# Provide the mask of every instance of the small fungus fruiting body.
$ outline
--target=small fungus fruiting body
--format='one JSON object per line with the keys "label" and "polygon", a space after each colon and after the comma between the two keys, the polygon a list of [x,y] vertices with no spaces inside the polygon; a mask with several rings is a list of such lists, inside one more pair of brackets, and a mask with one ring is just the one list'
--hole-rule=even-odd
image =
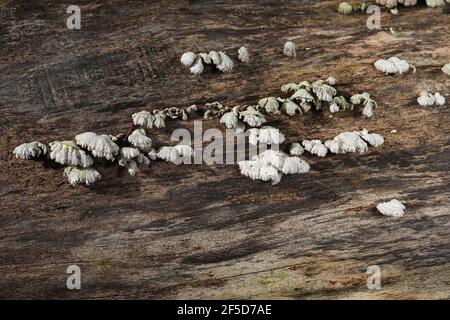
{"label": "small fungus fruiting body", "polygon": [[106,158],[108,160],[114,160],[115,156],[119,153],[119,146],[113,142],[110,136],[105,134],[99,135],[93,132],[86,132],[75,136],[75,140],[78,145],[86,149],[91,152],[94,157],[102,158]]}
{"label": "small fungus fruiting body", "polygon": [[384,215],[394,217],[401,217],[404,215],[404,211],[406,208],[399,200],[395,199],[393,199],[392,201],[379,203],[376,207],[378,211]]}
{"label": "small fungus fruiting body", "polygon": [[223,114],[223,115],[220,120],[220,123],[225,124],[226,128],[231,129],[236,129],[238,125],[239,120],[238,119],[238,114],[234,111],[230,111],[228,112]]}
{"label": "small fungus fruiting body", "polygon": [[392,57],[386,60],[382,59],[377,60],[374,64],[375,68],[378,70],[383,72],[387,74],[400,74],[407,73],[411,68],[415,68],[406,61],[401,59],[397,57]]}
{"label": "small fungus fruiting body", "polygon": [[357,132],[359,131],[355,132],[360,135],[360,137],[374,147],[378,147],[384,144],[384,137],[379,134],[373,133],[369,133],[367,129],[362,129],[364,130]]}
{"label": "small fungus fruiting body", "polygon": [[249,53],[246,47],[243,46],[239,48],[238,53],[238,58],[241,62],[248,63],[250,61],[249,54]]}
{"label": "small fungus fruiting body", "polygon": [[89,185],[93,184],[101,179],[101,174],[96,170],[92,168],[81,168],[74,166],[69,166],[64,169],[64,174],[68,179],[69,183],[73,186],[80,184]]}
{"label": "small fungus fruiting body", "polygon": [[450,63],[445,64],[442,68],[442,70],[445,74],[450,75]]}
{"label": "small fungus fruiting body", "polygon": [[267,113],[277,115],[275,114],[280,114],[279,107],[279,103],[276,97],[268,97],[266,98],[260,99],[258,102],[259,106],[263,107]]}
{"label": "small fungus fruiting body", "polygon": [[294,42],[290,41],[289,41],[284,44],[283,53],[287,56],[292,57],[296,57],[296,46]]}
{"label": "small fungus fruiting body", "polygon": [[50,152],[49,157],[56,162],[63,165],[84,167],[82,168],[90,167],[93,163],[93,159],[83,150],[78,147],[75,141],[70,140],[68,141],[55,141],[49,144],[50,148]]}
{"label": "small fungus fruiting body", "polygon": [[369,93],[365,92],[362,93],[353,95],[350,99],[350,102],[354,105],[364,104],[364,107],[362,111],[362,115],[367,117],[369,118],[373,116],[373,109],[377,107],[377,103],[372,99]]}
{"label": "small fungus fruiting body", "polygon": [[148,152],[151,148],[152,144],[152,140],[148,137],[147,138],[146,133],[144,129],[135,129],[128,137],[128,142],[129,142],[134,146],[140,150]]}
{"label": "small fungus fruiting body", "polygon": [[220,71],[225,72],[229,72],[233,69],[234,65],[234,64],[230,57],[223,52],[219,52],[219,53],[221,60],[219,64],[216,64],[216,66]]}
{"label": "small fungus fruiting body", "polygon": [[300,143],[292,143],[289,149],[290,154],[294,156],[299,156],[303,154],[304,153],[304,149],[301,145]]}
{"label": "small fungus fruiting body", "polygon": [[196,62],[190,67],[190,72],[193,74],[197,75],[202,73],[204,69],[204,66],[201,58],[197,58]]}
{"label": "small fungus fruiting body", "polygon": [[136,125],[142,126],[149,129],[153,128],[154,120],[155,122],[155,116],[150,112],[146,111],[143,111],[135,113],[132,115],[132,119],[135,126]]}
{"label": "small fungus fruiting body", "polygon": [[438,93],[435,93],[434,98],[435,96],[435,101],[436,105],[440,106],[444,105],[446,101],[444,95],[443,97],[440,93],[436,92]]}
{"label": "small fungus fruiting body", "polygon": [[181,62],[184,66],[189,67],[194,63],[197,57],[197,56],[195,53],[191,52],[185,52],[181,57]]}
{"label": "small fungus fruiting body", "polygon": [[36,141],[28,143],[24,143],[16,147],[13,152],[16,157],[19,158],[27,160],[38,157],[47,155],[48,151],[48,146],[40,142]]}
{"label": "small fungus fruiting body", "polygon": [[280,151],[269,150],[263,152],[259,155],[253,157],[252,160],[245,161],[241,161],[238,163],[241,174],[254,180],[271,181],[273,185],[279,183],[283,174],[294,174],[305,173],[309,171],[310,167],[308,163],[301,159],[296,157],[290,157],[286,154]]}
{"label": "small fungus fruiting body", "polygon": [[347,2],[341,2],[338,7],[338,11],[340,14],[344,14],[347,15],[351,13],[352,13],[353,9],[352,5],[351,5]]}
{"label": "small fungus fruiting body", "polygon": [[266,122],[265,116],[254,107],[253,106],[249,106],[246,110],[240,112],[239,115],[243,122],[247,123],[249,126],[254,127],[259,127]]}
{"label": "small fungus fruiting body", "polygon": [[69,183],[73,186],[80,184],[89,185],[93,184],[101,179],[101,174],[96,170],[92,168],[81,168],[73,166],[69,166],[64,169],[64,174],[68,179]]}
{"label": "small fungus fruiting body", "polygon": [[140,152],[137,148],[129,147],[124,147],[120,149],[119,159],[118,162],[120,166],[127,168],[128,172],[131,176],[135,175],[138,169],[137,164],[141,164],[148,167],[150,163],[150,159]]}

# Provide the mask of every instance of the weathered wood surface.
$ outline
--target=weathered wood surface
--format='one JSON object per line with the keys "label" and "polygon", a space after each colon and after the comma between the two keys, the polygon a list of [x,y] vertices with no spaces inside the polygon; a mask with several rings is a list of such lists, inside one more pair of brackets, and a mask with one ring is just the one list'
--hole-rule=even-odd
{"label": "weathered wood surface", "polygon": [[[77,1],[82,10],[82,31],[69,31],[65,24],[67,3],[56,1],[0,1],[0,298],[387,298],[450,298],[449,163],[449,107],[420,108],[414,100],[421,88],[448,93],[450,78],[439,70],[450,58],[450,18],[439,9],[420,7],[401,10],[399,17],[383,12],[381,32],[366,29],[366,15],[341,16],[335,12],[336,1],[311,2],[303,1],[188,1]],[[339,79],[338,89],[347,94],[369,91],[381,106],[370,121],[350,112],[330,117],[326,114],[312,113],[303,116],[270,118],[287,136],[289,142],[307,138],[330,138],[343,131],[367,128],[385,135],[386,144],[363,155],[328,156],[325,160],[305,155],[313,170],[306,175],[286,176],[275,186],[241,177],[235,165],[177,167],[157,162],[134,178],[113,167],[99,169],[105,178],[94,187],[71,188],[62,176],[61,168],[46,168],[41,162],[14,160],[11,150],[19,143],[32,140],[53,141],[91,130],[102,133],[126,132],[132,112],[169,106],[185,106],[218,100],[225,104],[255,103],[260,96],[279,95],[282,83],[326,78],[332,74]],[[253,55],[250,65],[238,64],[233,72],[192,75],[178,63],[183,51],[226,50],[235,60],[239,46],[246,45]],[[373,70],[373,61],[397,54],[417,67],[417,73],[388,77]],[[402,219],[390,219],[375,213],[375,204],[397,197],[407,205],[407,213]],[[66,267],[72,263],[82,267],[82,290],[66,290]],[[367,266],[380,265],[382,273],[382,290],[372,292],[365,287]],[[298,58],[290,59],[280,52],[286,39],[297,42]],[[161,145],[177,125],[172,121],[167,129],[152,131],[152,137]],[[204,123],[205,128],[220,127],[215,120]],[[192,130],[192,120],[181,125]],[[394,35],[384,30],[392,27],[398,32]]]}

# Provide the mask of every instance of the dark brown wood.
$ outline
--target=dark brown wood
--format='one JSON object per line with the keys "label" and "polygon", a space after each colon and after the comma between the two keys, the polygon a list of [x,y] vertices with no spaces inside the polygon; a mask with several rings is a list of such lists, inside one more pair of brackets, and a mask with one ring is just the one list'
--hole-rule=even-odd
{"label": "dark brown wood", "polygon": [[[55,0],[0,1],[0,298],[376,298],[450,298],[449,194],[450,122],[448,107],[419,107],[415,100],[420,90],[426,89],[448,94],[450,79],[439,69],[450,60],[450,23],[448,14],[422,6],[400,10],[399,16],[382,13],[382,30],[367,30],[365,14],[345,16],[336,13],[337,1],[187,1],[78,1],[82,11],[82,30],[66,29],[66,4]],[[270,118],[270,123],[280,128],[291,142],[309,138],[331,138],[340,132],[367,128],[385,136],[386,144],[363,155],[330,156],[323,159],[305,155],[313,170],[306,175],[284,176],[277,186],[247,179],[239,174],[237,166],[221,165],[172,166],[158,161],[132,178],[112,165],[100,168],[104,180],[92,187],[70,188],[58,167],[13,158],[12,149],[22,142],[37,140],[46,142],[70,137],[87,130],[103,133],[126,133],[134,111],[219,101],[227,105],[253,104],[261,97],[281,94],[279,88],[283,83],[330,77],[338,77],[338,89],[346,94],[369,91],[380,106],[369,121],[352,112],[335,115],[311,113],[302,116]],[[194,77],[178,61],[184,51],[226,50],[235,61],[239,46],[246,45],[252,54],[249,65],[238,63],[231,74],[215,72]],[[388,77],[374,70],[373,61],[397,54],[417,67],[417,72]],[[400,219],[385,218],[375,211],[376,204],[396,197],[407,205],[406,215]],[[82,267],[82,290],[67,290],[65,269],[73,263]],[[382,273],[382,290],[370,292],[366,286],[366,270],[369,265],[379,265]],[[150,132],[159,145],[165,142],[178,124],[192,130],[192,122],[171,122],[167,128]],[[296,59],[285,57],[281,50],[286,40],[295,40],[299,51]],[[204,128],[221,127],[216,120],[204,121]]]}

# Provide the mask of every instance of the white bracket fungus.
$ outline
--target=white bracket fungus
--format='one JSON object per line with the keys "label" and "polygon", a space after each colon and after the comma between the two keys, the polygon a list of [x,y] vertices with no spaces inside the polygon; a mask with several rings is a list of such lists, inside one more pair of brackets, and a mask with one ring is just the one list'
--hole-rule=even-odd
{"label": "white bracket fungus", "polygon": [[145,166],[149,166],[150,162],[150,159],[148,158],[137,149],[136,148],[128,147],[124,147],[120,149],[120,153],[118,162],[120,166],[127,168],[130,175],[133,176],[136,174],[137,170],[137,163],[142,164]]}
{"label": "white bracket fungus", "polygon": [[325,142],[325,146],[329,149],[331,153],[339,154],[352,153],[365,153],[368,149],[367,142],[372,146],[377,147],[381,146],[384,142],[384,138],[378,134],[370,134],[366,128],[361,131],[345,132],[341,133],[332,139]]}
{"label": "white bracket fungus", "polygon": [[312,154],[316,155],[320,157],[325,157],[328,152],[328,151],[327,147],[323,144],[321,140],[316,139],[314,140],[304,140],[302,143],[304,149]]}
{"label": "white bracket fungus", "polygon": [[221,50],[220,52],[210,51],[209,54],[203,53],[196,54],[192,52],[187,52],[182,55],[180,60],[183,65],[190,68],[190,72],[194,74],[201,74],[204,70],[204,64],[214,64],[217,69],[223,72],[229,72],[234,68],[234,64],[231,58],[223,52]]}
{"label": "white bracket fungus", "polygon": [[248,124],[249,126],[254,127],[259,127],[266,122],[264,115],[257,110],[252,106],[247,106],[245,110],[239,112],[239,116],[242,120],[244,122]]}
{"label": "white bracket fungus", "polygon": [[152,144],[152,140],[148,137],[147,138],[146,133],[144,129],[136,129],[128,136],[128,140],[132,145],[145,152],[146,151],[148,152],[151,148]]}
{"label": "white bracket fungus", "polygon": [[268,97],[266,98],[261,99],[258,101],[258,105],[263,108],[264,108],[265,112],[269,114],[273,114],[275,115],[280,114],[279,107],[279,103],[276,97]]}
{"label": "white bracket fungus", "polygon": [[251,160],[245,161],[241,161],[238,163],[241,174],[255,180],[270,181],[274,184],[277,184],[281,180],[282,174],[294,174],[305,173],[309,171],[310,167],[308,163],[301,159],[296,157],[290,157],[281,151],[267,150],[258,156],[254,156]]}
{"label": "white bracket fungus", "polygon": [[28,143],[24,143],[16,147],[13,152],[16,157],[19,158],[23,159],[28,160],[32,158],[36,158],[45,155],[47,155],[48,151],[48,149],[47,145],[37,141],[36,141]]}
{"label": "white bracket fungus", "polygon": [[304,149],[301,145],[300,143],[292,143],[289,149],[290,154],[294,156],[299,156],[303,154],[304,153]]}
{"label": "white bracket fungus", "polygon": [[49,157],[56,162],[63,165],[85,167],[83,168],[90,167],[93,163],[93,159],[83,150],[78,147],[75,142],[76,141],[55,141],[49,144],[50,148],[50,153]]}
{"label": "white bracket fungus", "polygon": [[253,145],[257,145],[259,143],[270,145],[278,145],[284,142],[285,136],[276,128],[269,126],[264,126],[260,128],[253,128],[249,130],[250,132],[249,139],[249,143]]}
{"label": "white bracket fungus", "polygon": [[437,7],[441,7],[445,6],[445,1],[443,0],[426,0],[427,7],[428,6],[433,8]]}
{"label": "white bracket fungus", "polygon": [[383,72],[387,74],[400,74],[407,73],[410,69],[411,68],[415,71],[415,67],[411,65],[406,61],[398,58],[399,57],[392,57],[386,60],[382,59],[377,60],[374,64],[375,68],[379,71]]}
{"label": "white bracket fungus", "polygon": [[141,126],[146,127],[144,128],[152,129],[155,120],[155,116],[151,113],[147,111],[142,111],[132,114],[132,118],[134,125]]}
{"label": "white bracket fungus", "polygon": [[249,58],[249,53],[246,47],[243,46],[239,48],[238,53],[238,59],[243,62],[246,63],[248,63],[250,59]]}
{"label": "white bracket fungus", "polygon": [[113,142],[109,135],[104,135],[106,134],[99,135],[93,132],[86,132],[75,136],[75,140],[78,145],[86,149],[91,152],[94,157],[102,158],[106,158],[108,160],[114,160],[115,156],[119,153],[119,146]]}
{"label": "white bracket fungus", "polygon": [[238,119],[238,113],[234,110],[224,113],[220,120],[220,123],[225,124],[226,128],[231,129],[236,129],[238,125],[239,120]]}
{"label": "white bracket fungus", "polygon": [[441,106],[445,104],[445,97],[438,93],[433,94],[428,92],[421,92],[417,100],[420,106],[429,106],[436,105]]}
{"label": "white bracket fungus", "polygon": [[392,201],[386,202],[381,203],[376,206],[377,210],[384,215],[388,216],[397,217],[402,217],[404,214],[404,210],[407,208],[401,202],[396,199],[393,199]]}
{"label": "white bracket fungus", "polygon": [[80,184],[82,184],[89,185],[94,183],[101,179],[101,174],[96,170],[92,168],[80,168],[73,166],[69,166],[64,169],[64,174],[68,179],[69,183],[73,186]]}
{"label": "white bracket fungus", "polygon": [[171,162],[177,165],[184,164],[191,164],[191,159],[196,155],[192,147],[187,145],[177,145],[175,146],[165,146],[160,148],[157,153],[157,157],[168,162]]}
{"label": "white bracket fungus", "polygon": [[442,70],[445,74],[450,75],[450,63],[445,64],[442,68]]}
{"label": "white bracket fungus", "polygon": [[292,57],[296,57],[296,46],[294,42],[290,41],[289,41],[284,44],[283,53],[287,56]]}

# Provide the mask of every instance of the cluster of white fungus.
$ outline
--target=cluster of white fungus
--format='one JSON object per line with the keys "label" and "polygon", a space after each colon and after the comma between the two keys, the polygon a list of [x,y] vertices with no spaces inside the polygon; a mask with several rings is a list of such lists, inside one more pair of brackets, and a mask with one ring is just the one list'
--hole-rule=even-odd
{"label": "cluster of white fungus", "polygon": [[309,164],[303,160],[297,157],[291,157],[280,151],[275,151],[269,149],[254,157],[250,160],[242,161],[238,162],[241,174],[254,180],[271,181],[273,185],[279,183],[283,174],[296,174],[308,172],[310,168]]}
{"label": "cluster of white fungus", "polygon": [[152,112],[146,111],[141,111],[133,114],[132,118],[134,125],[139,126],[150,129],[154,128],[152,127],[161,128],[166,127],[166,119],[180,119],[184,121],[188,120],[188,115],[196,111],[196,106],[194,105],[184,109],[182,108],[172,107],[166,108],[162,110],[153,110]]}
{"label": "cluster of white fungus", "polygon": [[325,157],[328,152],[328,151],[327,147],[323,144],[321,140],[315,139],[313,140],[304,140],[302,143],[304,149],[314,155],[316,155],[320,157]]}
{"label": "cluster of white fungus", "polygon": [[374,64],[375,68],[379,71],[383,72],[387,74],[401,74],[406,73],[411,69],[413,69],[415,73],[415,67],[411,65],[406,61],[398,58],[399,57],[392,57],[386,60],[382,59],[377,60]]}
{"label": "cluster of white fungus", "polygon": [[36,158],[47,155],[48,151],[48,146],[40,142],[36,141],[28,143],[24,143],[16,147],[13,152],[16,157],[19,158],[23,159],[28,160],[32,158]]}
{"label": "cluster of white fungus", "polygon": [[195,152],[191,146],[179,144],[175,146],[165,146],[160,148],[156,154],[156,156],[160,159],[173,163],[177,165],[184,164],[192,164],[191,159],[195,156]]}
{"label": "cluster of white fungus", "polygon": [[395,199],[393,199],[392,201],[379,203],[376,207],[379,212],[384,215],[394,217],[401,217],[404,215],[404,211],[406,208],[399,200]]}
{"label": "cluster of white fungus", "polygon": [[377,103],[372,99],[369,93],[365,92],[362,92],[364,93],[354,95],[350,98],[350,102],[354,105],[358,105],[362,104],[364,107],[362,111],[362,115],[367,117],[369,118],[373,116],[373,112],[375,107],[377,107]]}
{"label": "cluster of white fungus", "polygon": [[331,140],[325,141],[325,146],[329,149],[331,153],[339,154],[354,153],[358,153],[362,154],[368,150],[368,144],[374,147],[379,147],[384,143],[384,139],[381,135],[377,134],[370,134],[367,129],[361,131],[345,132],[341,133]]}
{"label": "cluster of white fungus", "polygon": [[431,106],[433,105],[442,106],[444,105],[446,101],[444,96],[443,96],[439,93],[438,92],[434,94],[427,92],[421,92],[418,97],[417,100],[420,106]]}
{"label": "cluster of white fungus", "polygon": [[271,97],[262,98],[258,101],[259,107],[269,114],[277,115],[283,112],[289,116],[293,116],[298,113],[308,112],[313,108],[316,110],[328,109],[331,113],[347,110],[353,110],[356,105],[363,104],[362,114],[370,118],[373,114],[373,109],[377,106],[376,102],[372,99],[368,93],[359,94],[352,97],[351,102],[341,95],[337,95],[337,91],[334,87],[338,81],[332,76],[325,80],[318,80],[312,83],[305,81],[298,83],[287,83],[280,88],[282,92],[291,94],[289,98]]}
{"label": "cluster of white fungus", "polygon": [[120,151],[118,162],[120,166],[125,167],[130,175],[133,176],[136,174],[138,168],[138,164],[141,164],[145,166],[150,166],[150,159],[142,153],[139,149],[131,147],[122,147]]}
{"label": "cluster of white fungus", "polygon": [[264,126],[260,128],[253,128],[249,130],[249,143],[253,145],[261,144],[274,145],[278,145],[284,142],[285,136],[276,128],[269,126]]}
{"label": "cluster of white fungus", "polygon": [[[64,174],[72,186],[79,184],[90,185],[100,180],[101,176],[97,170],[91,167],[94,163],[93,157],[98,158],[103,158],[110,161],[117,161],[120,166],[127,168],[130,175],[135,175],[138,164],[149,166],[150,160],[157,160],[156,152],[152,147],[152,142],[150,138],[146,136],[144,129],[139,128],[134,130],[126,139],[121,135],[116,136],[86,132],[76,135],[74,140],[58,141],[51,142],[48,146],[40,142],[24,143],[15,148],[13,152],[18,158],[27,159],[44,156],[53,161],[64,166]],[[126,145],[119,148],[118,140],[122,139],[121,143]],[[144,122],[143,125],[148,126]]]}
{"label": "cluster of white fungus", "polygon": [[49,143],[50,151],[49,158],[60,164],[70,166],[79,166],[84,168],[89,167],[94,163],[93,159],[72,140],[66,141],[56,141]]}
{"label": "cluster of white fungus", "polygon": [[[384,143],[384,139],[381,135],[374,133],[369,133],[366,128],[361,131],[345,132],[341,133],[332,139],[328,140],[323,143],[322,141],[317,139],[311,140],[304,140],[302,143],[304,150],[305,150],[314,155],[321,157],[325,157],[328,153],[328,152],[336,154],[357,153],[365,153],[368,149],[368,145],[375,147],[379,147]],[[297,143],[293,143],[290,148],[290,153],[294,155],[299,155],[303,153],[301,146]]]}
{"label": "cluster of white fungus", "polygon": [[184,53],[181,57],[181,63],[185,66],[189,68],[191,73],[196,74],[201,74],[204,70],[204,64],[213,64],[219,70],[223,72],[229,72],[233,69],[234,65],[233,61],[228,55],[221,51],[217,52],[215,51],[211,51],[208,53],[202,53],[196,54],[192,52],[188,52]]}

